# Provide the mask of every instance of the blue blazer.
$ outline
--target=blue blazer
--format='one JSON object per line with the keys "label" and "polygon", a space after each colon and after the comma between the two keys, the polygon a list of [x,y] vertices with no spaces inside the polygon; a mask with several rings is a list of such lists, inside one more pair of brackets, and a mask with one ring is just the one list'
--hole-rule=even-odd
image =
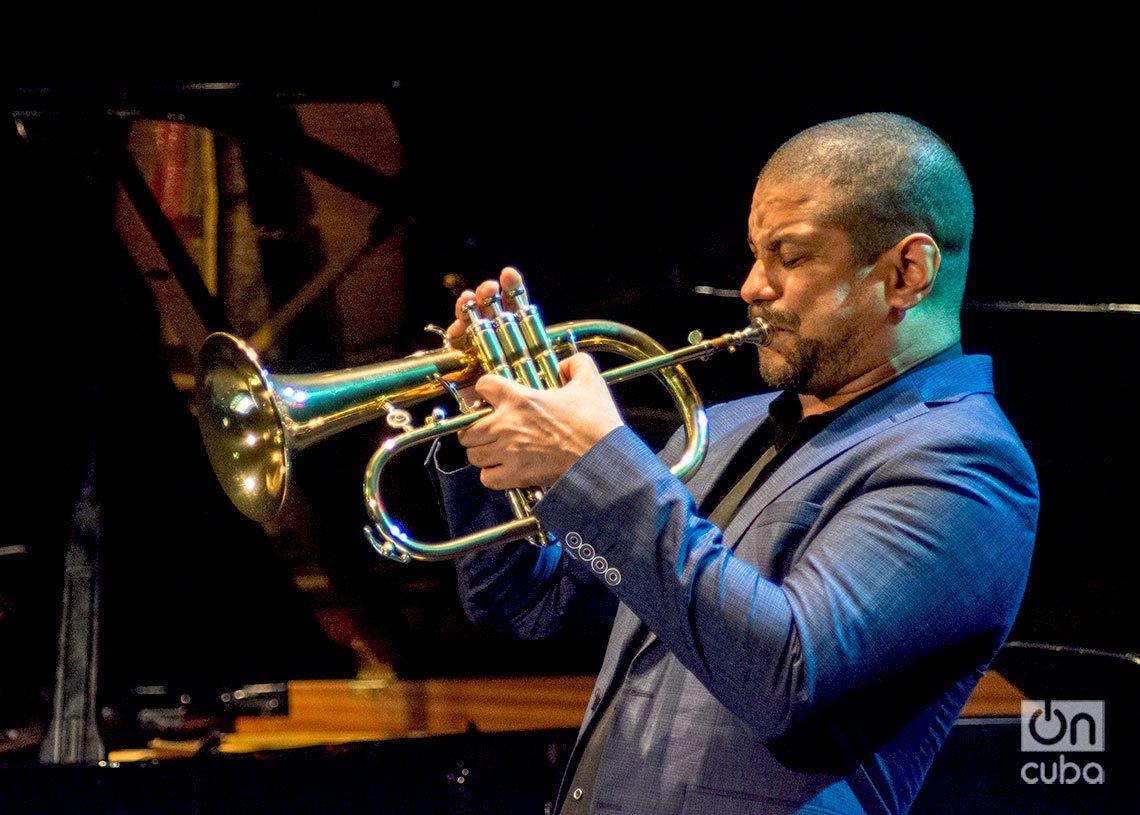
{"label": "blue blazer", "polygon": [[[968,355],[906,373],[839,416],[777,467],[722,531],[697,515],[697,506],[745,438],[766,418],[773,394],[747,398],[710,409],[710,455],[687,487],[665,467],[681,446],[676,438],[658,459],[627,427],[618,428],[589,451],[547,492],[534,513],[561,542],[542,549],[520,543],[469,555],[458,562],[461,596],[472,619],[529,637],[547,637],[577,622],[614,615],[608,648],[579,737],[579,750],[604,702],[615,705],[613,727],[597,773],[595,813],[901,813],[907,810],[950,727],[1012,625],[1027,579],[1038,508],[1036,474],[1025,449],[994,400],[989,358]],[[442,477],[444,502],[455,531],[486,525],[501,509],[469,500],[478,475],[470,469]],[[647,643],[636,635],[642,622],[652,632]]]}

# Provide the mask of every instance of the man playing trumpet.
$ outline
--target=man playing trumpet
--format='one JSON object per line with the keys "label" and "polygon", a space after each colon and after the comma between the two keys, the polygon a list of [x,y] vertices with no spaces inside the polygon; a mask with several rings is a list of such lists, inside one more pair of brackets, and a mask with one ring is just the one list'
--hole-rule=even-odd
{"label": "man playing trumpet", "polygon": [[[592,359],[582,353],[561,361],[564,388],[540,391],[492,374],[480,378],[474,390],[494,411],[458,435],[471,466],[439,474],[456,533],[492,517],[498,492],[476,510],[470,504],[473,489],[546,488],[532,512],[556,541],[546,548],[515,543],[466,555],[459,563],[461,596],[471,619],[528,637],[549,637],[582,617],[613,617],[608,650],[557,800],[558,812],[686,813],[905,813],[970,692],[1010,630],[1027,578],[1038,507],[1036,476],[1026,451],[994,400],[990,359],[961,351],[959,320],[974,216],[970,185],[956,156],[936,134],[903,116],[870,114],[819,124],[786,141],[759,173],[747,226],[754,261],[740,291],[752,317],[768,323],[772,340],[758,351],[761,377],[776,391],[710,408],[708,458],[686,486],[626,427]],[[516,270],[460,296],[456,312],[521,284]],[[681,442],[675,438],[660,457],[669,461]],[[458,342],[464,325],[456,321],[448,332]]]}

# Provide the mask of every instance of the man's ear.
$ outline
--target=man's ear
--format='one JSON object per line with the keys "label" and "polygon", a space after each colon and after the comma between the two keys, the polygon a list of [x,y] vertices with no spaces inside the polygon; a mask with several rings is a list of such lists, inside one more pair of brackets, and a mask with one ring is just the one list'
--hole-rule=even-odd
{"label": "man's ear", "polygon": [[901,313],[916,306],[929,296],[934,284],[941,261],[939,246],[930,235],[923,233],[912,233],[898,242],[889,253],[893,263],[886,296],[888,305]]}

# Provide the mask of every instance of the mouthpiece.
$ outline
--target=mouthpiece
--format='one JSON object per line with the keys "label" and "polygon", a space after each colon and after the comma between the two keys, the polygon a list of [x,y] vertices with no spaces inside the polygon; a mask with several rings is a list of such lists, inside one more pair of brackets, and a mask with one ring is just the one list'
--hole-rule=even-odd
{"label": "mouthpiece", "polygon": [[749,326],[739,332],[741,344],[745,343],[760,346],[764,346],[768,345],[771,339],[771,332],[770,325],[764,320],[758,317],[751,317]]}

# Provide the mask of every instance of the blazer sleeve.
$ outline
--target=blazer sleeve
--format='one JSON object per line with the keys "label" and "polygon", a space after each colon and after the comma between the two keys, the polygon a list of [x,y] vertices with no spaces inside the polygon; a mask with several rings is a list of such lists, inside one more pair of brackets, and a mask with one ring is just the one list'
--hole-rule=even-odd
{"label": "blazer sleeve", "polygon": [[586,454],[553,487],[535,509],[537,518],[561,539],[582,540],[605,558],[621,577],[610,589],[646,624],[719,701],[768,741],[781,737],[794,724],[937,653],[981,637],[997,643],[1007,634],[1024,589],[1037,512],[1036,478],[1017,437],[993,433],[982,439],[942,421],[948,429],[917,443],[918,428],[897,428],[878,441],[882,455],[859,454],[866,463],[865,479],[854,497],[828,507],[812,528],[786,575],[777,584],[724,543],[720,529],[698,516],[692,496],[628,428],[618,428]]}
{"label": "blazer sleeve", "polygon": [[[467,618],[491,632],[527,639],[540,639],[558,635],[588,635],[612,623],[618,600],[579,563],[562,557],[562,545],[556,540],[543,548],[521,541],[466,554],[456,560],[459,595]],[[503,493],[484,489],[475,467],[440,464],[438,446],[429,459],[429,472],[433,473],[442,512],[453,535],[465,534],[503,522],[513,516]]]}

